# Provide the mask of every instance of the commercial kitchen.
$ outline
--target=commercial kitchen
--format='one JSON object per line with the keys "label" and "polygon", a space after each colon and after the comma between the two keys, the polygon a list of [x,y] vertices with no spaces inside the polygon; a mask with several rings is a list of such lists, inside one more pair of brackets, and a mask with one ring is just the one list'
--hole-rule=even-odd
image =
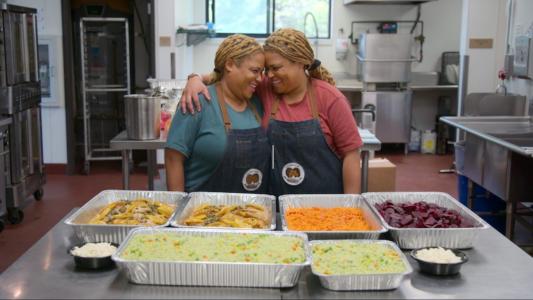
{"label": "commercial kitchen", "polygon": [[[381,298],[514,299],[532,298],[533,246],[533,1],[523,0],[137,0],[0,0],[0,298],[168,298],[311,299]],[[165,149],[174,114],[181,114],[179,102],[189,79],[211,73],[217,50],[226,37],[239,33],[249,35],[262,45],[277,29],[291,27],[304,33],[316,61],[332,73],[336,87],[348,102],[360,136],[360,194],[299,193],[280,195],[210,191],[166,191]],[[89,247],[109,254],[78,254]],[[241,179],[245,190],[248,177]]]}

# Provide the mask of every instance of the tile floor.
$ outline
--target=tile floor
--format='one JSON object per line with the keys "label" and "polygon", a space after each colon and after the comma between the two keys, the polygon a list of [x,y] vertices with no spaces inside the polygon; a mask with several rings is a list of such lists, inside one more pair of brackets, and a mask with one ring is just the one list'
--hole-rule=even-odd
{"label": "tile floor", "polygon": [[[25,217],[22,223],[15,225],[7,224],[5,229],[0,234],[0,274],[68,213],[75,207],[80,207],[100,191],[106,189],[120,189],[122,185],[120,164],[116,162],[108,162],[99,165],[95,163],[91,168],[90,176],[80,175],[68,176],[60,174],[47,174],[47,182],[44,187],[44,197],[40,202],[32,201],[24,210]],[[457,198],[457,180],[455,174],[439,174],[439,170],[449,168],[453,160],[453,155],[433,155],[411,154],[407,155],[392,153],[394,154],[379,154],[375,157],[386,157],[397,166],[396,181],[396,190],[401,191],[437,191],[446,192]],[[136,169],[131,176],[130,180],[132,189],[147,189],[147,177],[143,169]]]}

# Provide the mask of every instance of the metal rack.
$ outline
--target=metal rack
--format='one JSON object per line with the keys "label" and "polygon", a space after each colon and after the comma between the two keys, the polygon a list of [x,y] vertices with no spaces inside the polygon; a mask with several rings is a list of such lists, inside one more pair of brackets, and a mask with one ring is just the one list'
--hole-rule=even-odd
{"label": "metal rack", "polygon": [[123,97],[131,92],[129,45],[129,26],[127,18],[112,18],[92,17],[90,18],[81,18],[80,25],[80,32],[82,72],[82,100],[84,143],[84,173],[89,174],[91,161],[114,160],[121,160],[122,158],[119,153],[109,147],[109,141],[120,132],[125,129]]}

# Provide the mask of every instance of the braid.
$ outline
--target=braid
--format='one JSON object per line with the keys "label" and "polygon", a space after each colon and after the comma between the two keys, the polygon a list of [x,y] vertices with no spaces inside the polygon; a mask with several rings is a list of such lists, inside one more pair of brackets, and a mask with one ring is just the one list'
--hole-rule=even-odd
{"label": "braid", "polygon": [[[313,51],[308,41],[303,32],[290,28],[283,28],[277,30],[268,37],[265,42],[264,49],[266,51],[274,51],[291,61],[303,64],[308,68],[315,60]],[[308,69],[309,75],[313,78],[323,80],[335,86],[335,82],[330,72],[324,66],[319,66],[313,69]]]}
{"label": "braid", "polygon": [[334,86],[336,85],[336,83],[332,75],[325,67],[321,66],[320,66],[313,70],[309,70],[309,73],[311,77],[325,81]]}
{"label": "braid", "polygon": [[224,75],[225,65],[228,60],[232,59],[239,65],[240,60],[258,51],[263,51],[261,46],[255,39],[245,35],[239,34],[235,34],[225,38],[223,42],[219,46],[216,53],[214,63],[215,69],[210,75],[210,79],[208,84],[211,84],[221,80],[222,76]]}

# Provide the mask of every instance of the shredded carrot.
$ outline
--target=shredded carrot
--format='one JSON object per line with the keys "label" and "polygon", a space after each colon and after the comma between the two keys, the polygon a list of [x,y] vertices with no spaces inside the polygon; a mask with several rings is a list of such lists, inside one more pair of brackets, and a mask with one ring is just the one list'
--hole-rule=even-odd
{"label": "shredded carrot", "polygon": [[363,211],[359,208],[344,207],[324,208],[310,207],[312,208],[290,208],[286,210],[285,217],[287,221],[288,230],[305,231],[347,231],[370,230],[371,228],[364,218]]}

